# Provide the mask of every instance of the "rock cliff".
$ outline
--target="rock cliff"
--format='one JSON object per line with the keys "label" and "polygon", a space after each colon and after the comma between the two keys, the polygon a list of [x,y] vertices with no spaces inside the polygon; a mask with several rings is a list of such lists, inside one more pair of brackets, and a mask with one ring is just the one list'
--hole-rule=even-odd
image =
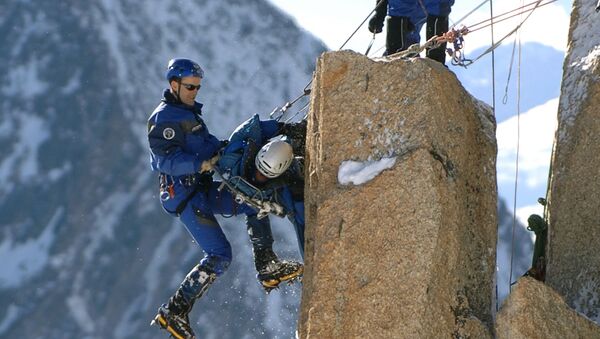
{"label": "rock cliff", "polygon": [[600,105],[600,18],[594,10],[595,1],[589,0],[576,0],[573,5],[568,51],[566,55],[558,116],[558,128],[556,136],[556,145],[553,153],[551,182],[549,196],[549,218],[547,283],[566,299],[568,305],[600,324],[600,240],[600,218],[598,214],[600,210],[600,181],[600,159],[597,154],[600,143],[600,122],[598,113]]}
{"label": "rock cliff", "polygon": [[490,335],[497,227],[495,161],[496,149],[494,120],[489,108],[466,93],[454,75],[438,64],[427,59],[401,60],[371,60],[354,52],[324,53],[318,60],[314,80],[307,140],[307,190],[306,271],[304,276],[299,332],[301,338],[379,337],[409,338],[426,337],[444,338],[461,337],[486,338]]}
{"label": "rock cliff", "polygon": [[567,305],[561,296],[545,284],[531,278],[522,278],[515,286],[507,300],[498,314],[496,322],[496,339],[554,339],[577,338],[600,338],[600,327],[576,312]]}

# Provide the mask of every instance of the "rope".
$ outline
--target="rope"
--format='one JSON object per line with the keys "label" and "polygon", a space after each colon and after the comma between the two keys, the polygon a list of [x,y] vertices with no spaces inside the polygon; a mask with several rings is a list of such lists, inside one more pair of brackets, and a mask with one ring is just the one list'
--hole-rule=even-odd
{"label": "rope", "polygon": [[369,52],[373,45],[375,41],[376,37],[376,33],[373,33],[373,35],[372,39],[369,44],[367,49],[364,55],[367,56],[368,56]]}
{"label": "rope", "polygon": [[510,268],[509,281],[509,294],[512,290],[512,278],[513,268],[514,250],[514,246],[516,223],[516,210],[517,202],[518,182],[519,164],[520,142],[520,117],[521,109],[520,111],[521,89],[521,56],[522,52],[521,45],[521,37],[520,32],[517,37],[518,41],[519,48],[517,70],[517,147],[516,151],[515,174],[514,196],[513,207],[513,222],[512,229],[511,252]]}
{"label": "rope", "polygon": [[[269,115],[271,118],[278,121],[281,120],[286,113],[289,108],[298,101],[305,96],[309,95],[311,91],[311,90],[307,88],[310,84],[313,81],[311,80],[308,85],[304,88],[303,94],[302,94],[292,101],[290,102],[286,102],[283,107],[276,107]],[[279,112],[280,113],[278,117],[274,118],[275,114]],[[296,116],[298,114],[296,113],[292,118]]]}
{"label": "rope", "polygon": [[[453,28],[455,27],[472,14],[490,0],[484,0],[484,1],[468,13],[460,19],[453,24],[451,28]],[[493,17],[490,18],[493,19]]]}
{"label": "rope", "polygon": [[[492,51],[492,62],[491,60],[492,66],[492,110],[495,117],[495,106],[496,108],[495,95],[496,91],[495,86],[495,53],[496,52]],[[491,37],[492,45],[494,45],[494,37],[493,6],[493,2],[494,1],[490,0],[490,16],[492,21],[491,22]],[[486,2],[489,0],[484,0]]]}
{"label": "rope", "polygon": [[503,98],[502,102],[506,105],[508,97],[508,92],[510,80],[512,72],[512,70],[514,59],[515,52],[517,39],[515,38],[511,55],[511,59],[510,62],[508,75]]}
{"label": "rope", "polygon": [[[543,4],[539,4],[544,0],[538,0],[531,3],[522,6],[507,12],[501,14],[493,18],[484,20],[477,23],[469,26],[469,32],[474,32],[487,27],[491,25],[490,20],[497,19],[493,22],[498,23],[523,14],[528,12],[532,12],[536,9],[547,5],[557,1],[558,0],[549,0]],[[523,9],[521,12],[515,13],[507,17],[500,19],[499,18],[511,13]],[[537,5],[532,8],[524,9],[533,5]],[[476,28],[475,27],[480,25],[484,25]],[[525,20],[530,16],[528,16]]]}
{"label": "rope", "polygon": [[[495,92],[496,94],[495,85],[495,53],[496,52],[492,51],[492,58],[491,62],[492,66],[492,111],[494,116],[496,116],[495,111],[496,104],[495,101]],[[498,301],[498,285],[496,279],[495,290],[495,305],[496,314],[499,310]],[[491,33],[491,37],[492,45],[494,44],[494,30],[493,21],[492,19]],[[493,2],[494,1],[490,0],[490,18],[494,18],[493,11]],[[488,1],[489,0],[485,0],[479,7]],[[479,8],[475,8],[472,12]],[[456,23],[460,23],[463,19]]]}
{"label": "rope", "polygon": [[[282,112],[275,120],[279,121],[285,115],[287,110],[296,102],[301,98],[310,94],[310,90],[309,88],[312,83],[312,77],[311,79],[304,88],[303,93],[297,98],[291,102],[287,102],[283,107],[277,107],[270,113],[270,117],[272,117],[278,112]],[[364,24],[369,18],[379,7],[385,0],[379,0],[374,8],[358,26],[355,30],[342,45],[338,50],[341,50],[345,46]],[[297,112],[290,118],[285,121],[290,121],[293,117],[297,116],[302,109]],[[367,55],[375,39],[373,36],[373,40],[369,46],[366,53]]]}
{"label": "rope", "polygon": [[[422,45],[415,44],[411,46],[406,50],[393,54],[400,57],[404,57],[409,55],[420,54],[423,50],[436,48],[445,42],[451,42],[454,46],[454,50],[448,48],[447,52],[452,56],[452,64],[467,67],[484,56],[493,51],[509,36],[515,33],[531,15],[536,8],[558,1],[552,0],[540,5],[543,0],[539,0],[510,11],[480,22],[467,28],[455,29],[454,27],[490,0],[485,0],[453,25],[452,29],[440,36],[435,36]],[[464,41],[463,36],[469,33],[482,29],[524,13],[530,11],[525,19],[514,29],[496,43],[492,40],[492,46],[485,51],[479,56],[473,60],[465,59],[461,51],[464,47]],[[291,102],[287,102],[282,108],[277,108],[270,113],[271,118],[277,111],[281,112],[280,116],[275,120],[280,120],[291,106],[302,97],[310,94],[309,86],[312,84],[312,78],[305,87],[302,95]],[[352,38],[383,2],[383,0],[379,0],[376,5],[338,50],[341,50]],[[533,8],[527,9],[502,19],[494,21],[496,19],[519,10],[520,10],[535,4]],[[367,56],[375,40],[375,34],[367,49],[365,54]],[[425,13],[427,13],[422,0],[418,0]],[[473,26],[484,25],[480,27],[473,28]]]}
{"label": "rope", "polygon": [[[454,44],[454,50],[449,49],[449,53],[453,58],[452,64],[456,65],[466,67],[472,64],[494,50],[501,45],[504,40],[519,30],[526,20],[530,17],[534,10],[538,8],[543,0],[538,1],[518,8],[483,21],[469,27],[463,27],[459,29],[453,28],[440,36],[435,36],[421,46],[417,44],[410,46],[407,50],[394,54],[403,57],[414,54],[418,54],[424,50],[438,47],[445,42],[449,42]],[[493,45],[476,58],[471,60],[465,58],[461,51],[464,48],[463,43],[463,36],[467,34],[490,26],[494,23],[497,23],[511,18],[515,16],[523,14],[529,12],[526,18],[517,26],[501,39],[497,42],[491,44]],[[523,8],[530,6],[535,3],[534,7],[502,19],[494,21],[499,18]],[[472,27],[484,23],[487,25],[473,29]],[[558,0],[550,0],[541,6],[557,1]],[[482,5],[481,3],[478,7]]]}
{"label": "rope", "polygon": [[[519,30],[535,10],[539,7],[548,5],[558,0],[551,0],[541,5],[539,4],[544,0],[537,0],[539,1],[528,4],[520,7],[516,10],[531,6],[532,3],[536,5],[532,8],[528,9],[510,16],[499,20],[493,20],[515,11],[515,10],[510,11],[496,16],[496,17],[489,19],[483,21],[463,30],[461,35],[465,35],[469,33],[474,32],[492,25],[491,22],[498,23],[509,19],[515,16],[523,14],[529,12],[525,18],[516,27],[497,42],[493,44],[476,58],[471,60],[466,60],[463,62],[458,62],[454,65],[465,67],[472,65],[476,61],[480,59],[500,46],[505,39],[512,35]],[[482,23],[486,23],[489,21],[490,23],[484,26],[473,29],[469,29]],[[457,53],[455,47],[454,53]]]}
{"label": "rope", "polygon": [[[289,123],[293,119],[301,112],[308,108],[309,104],[309,102],[307,102],[304,106],[293,115],[289,118],[284,121],[284,123]],[[306,118],[306,114],[303,118],[304,119]]]}
{"label": "rope", "polygon": [[338,50],[341,50],[350,40],[353,37],[369,18],[378,8],[383,2],[383,0],[379,0],[376,5],[375,7],[359,25],[355,30],[342,45]]}

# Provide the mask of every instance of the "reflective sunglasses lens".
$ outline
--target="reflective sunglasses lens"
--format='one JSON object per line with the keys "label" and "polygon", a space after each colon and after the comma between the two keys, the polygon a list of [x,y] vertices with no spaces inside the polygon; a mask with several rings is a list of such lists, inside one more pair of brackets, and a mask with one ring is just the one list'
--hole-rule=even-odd
{"label": "reflective sunglasses lens", "polygon": [[201,87],[201,85],[186,84],[182,84],[182,86],[186,88],[187,90],[191,91],[195,90],[199,90]]}

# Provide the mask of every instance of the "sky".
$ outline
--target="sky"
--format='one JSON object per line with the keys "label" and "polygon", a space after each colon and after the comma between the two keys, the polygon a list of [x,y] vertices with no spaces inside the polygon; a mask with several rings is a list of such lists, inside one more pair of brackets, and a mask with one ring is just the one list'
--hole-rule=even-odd
{"label": "sky", "polygon": [[[498,177],[499,193],[512,208],[515,199],[517,216],[523,223],[531,213],[543,213],[542,206],[531,201],[531,197],[545,196],[553,138],[557,123],[555,119],[548,119],[548,112],[557,112],[558,99],[554,98],[521,114],[520,118],[514,117],[499,123],[497,128],[498,150]],[[293,17],[300,26],[320,39],[332,50],[338,50],[363,21],[368,18],[375,5],[375,0],[350,1],[346,0],[269,0]],[[536,9],[523,25],[520,31],[521,43],[537,42],[563,52],[566,51],[572,1],[559,0],[553,3]],[[490,17],[490,3],[482,0],[463,0],[455,2],[450,17],[450,23],[469,27]],[[465,35],[464,52],[468,55],[476,49],[491,46],[491,30],[487,28]],[[364,54],[374,35],[368,31],[366,22],[344,47]],[[494,25],[494,40],[498,41],[519,24],[527,14]],[[493,14],[497,16],[534,1],[503,0],[493,2]],[[369,56],[374,57],[382,55],[385,42],[385,33],[375,35],[375,40]],[[517,132],[520,136],[519,151],[519,174],[517,184],[517,197],[514,196],[514,189],[517,148]],[[513,44],[513,35],[505,40],[504,44]],[[468,13],[483,3],[481,7],[471,14]],[[422,30],[422,42],[425,35]]]}

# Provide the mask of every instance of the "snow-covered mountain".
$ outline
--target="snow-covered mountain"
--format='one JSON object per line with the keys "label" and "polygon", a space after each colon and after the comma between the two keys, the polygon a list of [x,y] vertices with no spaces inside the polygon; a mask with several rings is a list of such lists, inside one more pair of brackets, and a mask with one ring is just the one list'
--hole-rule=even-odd
{"label": "snow-covered mountain", "polygon": [[[325,49],[323,44],[297,27],[291,19],[265,1],[146,1],[106,0],[95,2],[65,0],[46,2],[21,0],[0,3],[0,35],[4,45],[0,52],[0,102],[0,244],[1,258],[0,283],[0,338],[161,338],[166,334],[148,325],[158,305],[165,301],[202,254],[181,225],[162,211],[158,201],[156,175],[149,170],[145,120],[159,101],[166,81],[162,78],[168,59],[179,56],[192,57],[203,66],[206,76],[198,99],[204,103],[205,119],[211,131],[222,139],[251,114],[268,111],[301,93],[310,78],[316,57]],[[255,279],[248,238],[242,219],[220,219],[234,249],[234,261],[230,269],[197,305],[192,315],[198,336],[205,338],[291,337],[295,328],[300,289],[288,287],[265,296]],[[285,221],[275,224],[276,251],[288,257],[298,257],[292,227]]]}

